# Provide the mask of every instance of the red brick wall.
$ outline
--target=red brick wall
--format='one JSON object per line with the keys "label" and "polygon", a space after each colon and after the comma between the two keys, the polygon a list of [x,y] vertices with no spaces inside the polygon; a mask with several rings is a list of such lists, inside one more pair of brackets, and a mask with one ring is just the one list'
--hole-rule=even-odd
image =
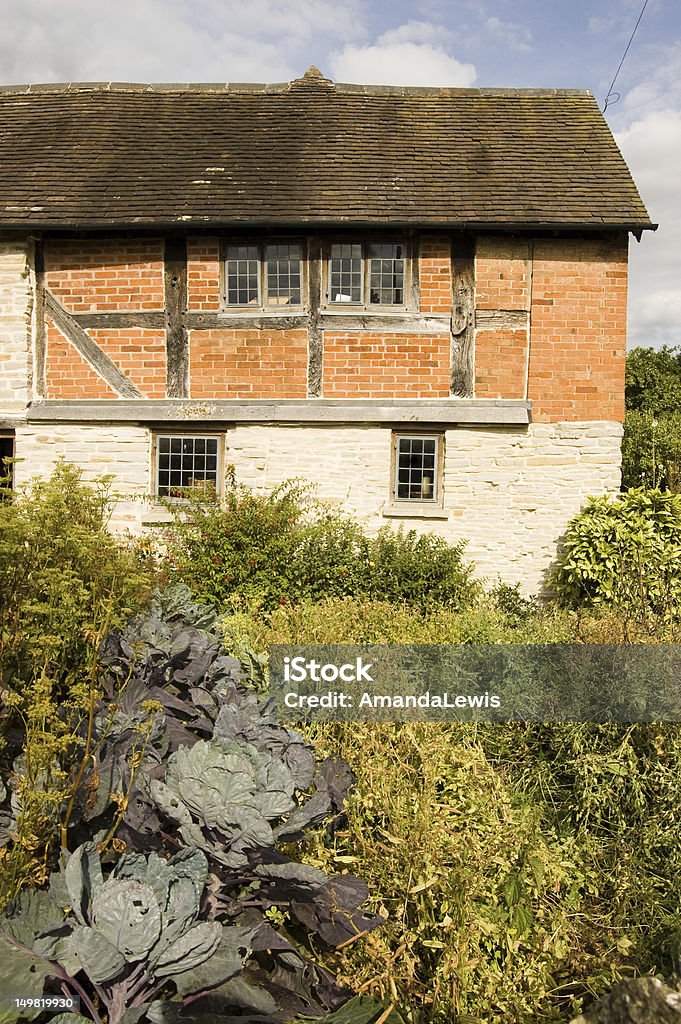
{"label": "red brick wall", "polygon": [[476,332],[475,347],[475,394],[477,398],[523,399],[525,395],[525,380],[527,360],[527,330],[481,330]]}
{"label": "red brick wall", "polygon": [[217,311],[221,309],[220,262],[220,247],[218,239],[208,237],[188,240],[187,250],[188,262],[188,308],[194,311]]}
{"label": "red brick wall", "polygon": [[352,332],[342,333],[325,332],[323,370],[323,396],[333,398],[426,398],[448,397],[450,388],[450,339],[448,334],[436,335],[373,334]]}
{"label": "red brick wall", "polygon": [[540,421],[580,421],[599,420],[622,421],[624,416],[624,376],[626,337],[627,239],[613,241],[565,240],[537,240],[534,249],[532,292],[529,397],[533,402],[533,419]]}
{"label": "red brick wall", "polygon": [[530,243],[524,241],[483,236],[477,241],[475,266],[476,308],[484,310],[494,309],[501,310],[529,310],[529,289],[530,275],[529,271]]}
{"label": "red brick wall", "polygon": [[117,398],[116,394],[89,365],[71,343],[52,325],[47,326],[46,376],[47,398],[54,399],[102,399]]}
{"label": "red brick wall", "polygon": [[259,399],[272,398],[305,398],[307,394],[307,330],[263,331],[244,328],[238,331],[225,329],[190,332],[190,393],[192,398],[226,399],[231,398]]}
{"label": "red brick wall", "polygon": [[133,239],[129,240],[107,239],[50,240],[45,247],[45,280],[48,287],[69,312],[77,313],[134,310],[162,310],[164,306],[163,259],[163,242],[159,239]]}
{"label": "red brick wall", "polygon": [[451,244],[448,236],[428,236],[421,239],[420,268],[420,308],[423,313],[451,313],[452,305],[451,257]]}

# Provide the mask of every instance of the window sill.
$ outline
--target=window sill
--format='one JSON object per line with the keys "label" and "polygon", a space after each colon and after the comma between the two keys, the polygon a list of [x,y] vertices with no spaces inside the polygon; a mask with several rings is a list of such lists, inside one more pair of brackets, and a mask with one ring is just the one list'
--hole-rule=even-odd
{"label": "window sill", "polygon": [[449,520],[449,512],[439,505],[427,505],[416,502],[412,503],[391,504],[385,507],[382,511],[383,517],[392,518],[415,518],[445,520]]}

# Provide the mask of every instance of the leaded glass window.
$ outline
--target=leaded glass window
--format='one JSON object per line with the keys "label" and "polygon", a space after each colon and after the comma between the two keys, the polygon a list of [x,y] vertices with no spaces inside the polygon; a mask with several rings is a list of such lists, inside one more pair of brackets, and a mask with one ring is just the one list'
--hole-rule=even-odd
{"label": "leaded glass window", "polygon": [[404,243],[381,242],[333,243],[330,248],[328,271],[328,302],[332,305],[345,303],[368,308],[372,306],[404,306],[406,302],[406,280],[407,266],[406,247]]}
{"label": "leaded glass window", "polygon": [[157,468],[156,491],[158,495],[168,497],[181,497],[188,491],[204,493],[208,496],[216,494],[218,489],[218,438],[213,436],[160,435],[157,439]]}
{"label": "leaded glass window", "polygon": [[438,472],[438,453],[439,438],[435,436],[408,436],[398,435],[395,440],[396,446],[395,469],[395,499],[400,500],[433,501],[439,500],[437,476]]}
{"label": "leaded glass window", "polygon": [[249,306],[260,308],[302,305],[302,247],[300,243],[267,243],[227,245],[225,251],[225,301],[228,306]]}

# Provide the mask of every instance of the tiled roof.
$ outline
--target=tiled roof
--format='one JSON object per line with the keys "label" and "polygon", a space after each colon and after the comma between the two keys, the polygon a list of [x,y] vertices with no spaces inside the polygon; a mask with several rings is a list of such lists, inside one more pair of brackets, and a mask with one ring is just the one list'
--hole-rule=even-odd
{"label": "tiled roof", "polygon": [[312,69],[301,79],[282,85],[142,85],[109,83],[7,87],[0,90],[0,227],[74,227],[204,225],[382,224],[456,226],[618,227],[636,230],[653,226],[628,170],[591,93],[573,90],[425,89],[334,85]]}

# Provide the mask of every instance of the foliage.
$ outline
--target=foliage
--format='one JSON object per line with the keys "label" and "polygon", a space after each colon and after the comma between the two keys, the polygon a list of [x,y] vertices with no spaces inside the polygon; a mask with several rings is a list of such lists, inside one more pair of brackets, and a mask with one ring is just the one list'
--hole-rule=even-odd
{"label": "foliage", "polygon": [[[310,726],[320,751],[328,745],[340,750],[358,772],[358,784],[347,806],[348,827],[335,832],[333,845],[318,843],[307,856],[317,866],[348,863],[368,880],[375,907],[389,915],[385,927],[370,936],[362,947],[328,954],[325,962],[357,991],[390,998],[412,1024],[448,1024],[452,1019],[499,1024],[522,1024],[569,1019],[589,992],[607,989],[621,972],[631,970],[647,918],[659,897],[663,883],[637,859],[636,872],[625,861],[613,886],[597,857],[606,850],[611,865],[617,856],[617,844],[599,846],[555,813],[550,796],[542,793],[541,757],[511,759],[533,727],[479,727],[456,724],[365,724]],[[605,772],[605,763],[620,767],[617,750],[610,750],[599,778],[600,785],[619,783],[604,799],[615,801],[627,779]],[[617,914],[610,920],[607,901],[611,892],[618,894]],[[534,765],[537,781],[531,794],[524,791]],[[568,807],[571,799],[567,784],[560,794]],[[588,799],[577,788],[572,803]],[[636,833],[631,831],[626,840],[635,846]],[[647,805],[654,813],[663,801]],[[662,877],[674,881],[671,869]],[[672,912],[671,893],[665,907]],[[662,869],[659,855],[654,871]]]}
{"label": "foliage", "polygon": [[[354,779],[344,762],[331,757],[319,765],[303,738],[277,721],[268,702],[259,702],[254,692],[241,684],[241,666],[224,652],[213,628],[214,612],[195,603],[185,587],[171,587],[121,633],[109,635],[102,647],[99,664],[106,667],[103,698],[97,701],[84,741],[87,752],[75,797],[61,823],[65,847],[93,840],[101,853],[124,849],[137,857],[124,864],[141,865],[140,853],[174,854],[193,849],[210,865],[210,884],[201,904],[207,921],[252,930],[252,955],[235,969],[233,981],[221,983],[220,1002],[202,1008],[217,1013],[239,1005],[254,1012],[258,1021],[275,1021],[305,1012],[318,1015],[338,1007],[349,994],[309,959],[305,936],[336,946],[380,926],[383,918],[362,909],[368,894],[366,884],[349,874],[331,874],[296,862],[289,854],[306,833],[337,814]],[[89,997],[94,1004],[98,984],[121,984],[115,999],[124,1000],[132,989],[141,1000],[151,994],[137,966],[127,972],[113,956],[120,970],[103,980],[90,975]],[[10,781],[5,814],[10,816],[23,768],[20,760]],[[144,970],[153,994],[158,968],[149,960]],[[88,934],[88,948],[99,949],[100,940]],[[153,958],[160,947],[153,945],[144,955]],[[122,869],[119,865],[112,877],[118,881]]]}
{"label": "foliage", "polygon": [[0,755],[0,770],[23,750],[22,765],[13,794],[16,814],[11,822],[15,841],[6,855],[0,873],[0,906],[26,881],[45,881],[47,858],[84,755],[83,738],[74,732],[74,722],[89,720],[99,689],[95,656],[100,639],[147,601],[155,572],[137,550],[108,533],[109,491],[105,479],[90,487],[82,482],[79,470],[60,462],[49,480],[35,483],[11,502],[0,503],[0,732],[6,748]]}
{"label": "foliage", "polygon": [[628,412],[625,419],[622,447],[622,487],[631,488],[641,487],[658,488],[675,492],[681,491],[681,411],[665,412],[656,415],[649,411],[638,410]]}
{"label": "foliage", "polygon": [[626,405],[628,410],[647,411],[657,415],[666,412],[681,412],[681,348],[664,346],[660,349],[648,348],[635,348],[627,356],[625,385]]}
{"label": "foliage", "polygon": [[567,605],[607,606],[616,607],[633,617],[677,619],[681,594],[681,496],[653,490],[633,489],[623,494],[590,498],[583,510],[569,523],[552,584],[559,598]]}
{"label": "foliage", "polygon": [[224,607],[236,599],[270,610],[280,604],[347,596],[402,600],[419,608],[439,603],[459,607],[471,602],[478,589],[472,578],[472,567],[462,562],[463,543],[451,546],[435,535],[385,528],[369,537],[349,514],[311,499],[297,484],[288,482],[266,495],[240,488],[229,490],[221,503],[190,499],[186,505],[174,506],[175,522],[168,536],[170,577],[188,583],[197,594]]}

